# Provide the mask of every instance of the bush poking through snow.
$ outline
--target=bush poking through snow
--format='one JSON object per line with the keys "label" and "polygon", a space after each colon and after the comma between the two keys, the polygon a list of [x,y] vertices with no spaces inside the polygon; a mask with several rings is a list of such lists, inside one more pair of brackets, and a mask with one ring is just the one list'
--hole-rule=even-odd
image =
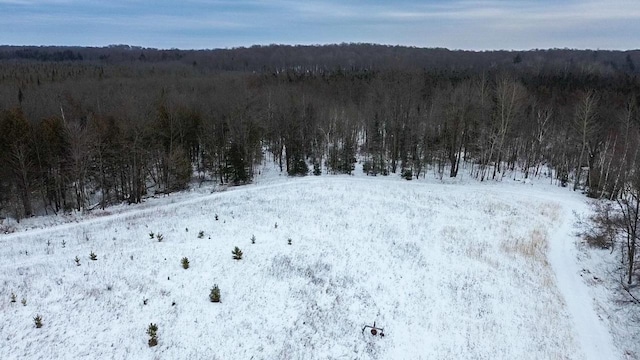
{"label": "bush poking through snow", "polygon": [[241,260],[243,255],[242,251],[236,246],[232,252],[233,258],[235,260]]}
{"label": "bush poking through snow", "polygon": [[158,242],[162,242],[164,240],[164,236],[162,234],[158,233],[156,237]]}
{"label": "bush poking through snow", "polygon": [[11,303],[15,303],[17,298],[15,294],[16,293],[11,293],[10,297]]}
{"label": "bush poking through snow", "polygon": [[27,305],[27,301],[26,298],[23,298],[21,301],[22,305],[25,306]]}
{"label": "bush poking through snow", "polygon": [[279,228],[278,227],[277,221],[274,226],[275,229]]}
{"label": "bush poking through snow", "polygon": [[157,332],[158,328],[156,324],[152,323],[151,322],[147,330],[147,334],[148,334],[150,338],[149,337],[148,343],[149,347],[153,347],[157,345],[158,341],[157,336]]}
{"label": "bush poking through snow", "polygon": [[255,244],[255,240],[256,241],[255,235],[252,235],[251,239],[251,243],[254,244]]}
{"label": "bush poking through snow", "polygon": [[289,237],[287,241],[288,245],[292,245],[292,239],[290,238]]}
{"label": "bush poking through snow", "polygon": [[154,239],[155,235],[153,232],[150,232],[149,235],[150,239]]}
{"label": "bush poking through snow", "polygon": [[216,303],[220,302],[220,290],[217,284],[214,284],[214,286],[211,290],[209,295],[210,301]]}
{"label": "bush poking through snow", "polygon": [[37,315],[33,318],[36,329],[37,328],[41,328],[43,325],[42,321],[42,317],[39,315]]}
{"label": "bush poking through snow", "polygon": [[197,238],[198,236],[198,239],[202,239],[204,236],[204,231],[200,230],[202,231],[199,231]]}
{"label": "bush poking through snow", "polygon": [[181,260],[182,267],[185,269],[188,269],[189,267],[189,261],[187,257],[183,257]]}
{"label": "bush poking through snow", "polygon": [[218,214],[217,215],[216,213],[214,217],[217,222],[219,219]]}
{"label": "bush poking through snow", "polygon": [[90,260],[95,261],[97,260],[97,255],[93,252],[91,252],[89,256]]}
{"label": "bush poking through snow", "polygon": [[76,266],[80,266],[81,265],[80,263],[80,259],[77,255],[74,260],[76,264]]}

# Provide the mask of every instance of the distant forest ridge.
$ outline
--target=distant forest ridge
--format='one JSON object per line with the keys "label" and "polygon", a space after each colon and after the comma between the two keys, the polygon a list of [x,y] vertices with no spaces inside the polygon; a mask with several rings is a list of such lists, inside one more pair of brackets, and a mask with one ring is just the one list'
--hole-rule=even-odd
{"label": "distant forest ridge", "polygon": [[346,44],[318,45],[273,45],[204,50],[157,49],[126,45],[111,45],[103,47],[23,46],[0,46],[0,60],[26,60],[48,62],[93,62],[111,64],[119,64],[136,62],[147,63],[176,62],[211,70],[226,71],[270,71],[296,68],[303,71],[353,70],[416,69],[425,68],[432,69],[475,70],[500,68],[517,66],[523,68],[530,67],[535,69],[583,66],[596,67],[600,71],[621,71],[636,74],[640,68],[640,50],[619,51],[605,50],[541,49],[523,51],[508,51],[504,50],[484,51],[451,50],[444,48],[424,48],[370,44]]}

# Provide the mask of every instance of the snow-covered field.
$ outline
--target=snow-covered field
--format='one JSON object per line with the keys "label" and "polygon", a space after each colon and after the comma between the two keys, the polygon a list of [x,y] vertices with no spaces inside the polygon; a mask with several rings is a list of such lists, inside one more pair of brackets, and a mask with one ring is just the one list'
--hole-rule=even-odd
{"label": "snow-covered field", "polygon": [[[164,205],[140,207],[134,210],[0,236],[0,359],[104,358],[123,359],[564,359],[619,359],[608,333],[593,308],[588,289],[581,280],[571,233],[571,206],[583,206],[578,195],[520,184],[462,185],[413,182],[368,178],[321,176],[279,181],[211,194],[192,195]],[[148,348],[146,330],[150,323],[158,324],[158,347]],[[361,328],[374,322],[384,329],[385,337],[373,336]],[[210,303],[209,291],[215,283],[220,286],[222,303]],[[241,261],[233,260],[231,252],[236,245],[245,253]],[[38,313],[43,319],[43,328],[36,329],[32,320]],[[189,257],[190,269],[181,268],[182,257]],[[162,242],[150,238],[149,232],[165,236]],[[17,295],[17,303],[9,302],[11,292]],[[95,262],[88,258],[92,251],[98,256]]]}

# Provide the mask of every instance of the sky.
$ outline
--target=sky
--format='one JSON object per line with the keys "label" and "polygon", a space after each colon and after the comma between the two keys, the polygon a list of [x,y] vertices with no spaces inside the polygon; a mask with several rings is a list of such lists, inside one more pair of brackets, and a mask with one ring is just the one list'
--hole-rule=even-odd
{"label": "sky", "polygon": [[640,0],[451,0],[386,0],[178,0],[0,0],[0,45],[29,45],[100,46],[123,44],[155,48],[206,49],[275,44],[327,44],[356,42],[472,50],[517,50],[558,48],[627,50],[640,48]]}

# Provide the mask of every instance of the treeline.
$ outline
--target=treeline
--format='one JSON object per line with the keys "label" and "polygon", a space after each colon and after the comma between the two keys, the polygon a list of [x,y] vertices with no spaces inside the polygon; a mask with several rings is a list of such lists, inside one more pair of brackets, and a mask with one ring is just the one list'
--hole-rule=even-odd
{"label": "treeline", "polygon": [[276,45],[244,47],[228,49],[200,50],[158,49],[124,45],[112,45],[104,47],[6,46],[0,46],[0,61],[65,62],[81,62],[102,65],[121,65],[128,66],[144,64],[156,65],[171,64],[174,68],[178,65],[197,68],[203,71],[248,71],[255,72],[296,70],[305,72],[362,71],[429,69],[471,70],[476,72],[505,67],[528,68],[535,71],[589,68],[595,71],[636,73],[640,72],[640,50],[621,51],[554,49],[537,49],[525,51],[467,51],[442,48],[422,48],[359,43],[355,44],[337,44],[320,46],[306,45],[291,46],[287,45]]}
{"label": "treeline", "polygon": [[[527,65],[527,53],[458,53],[462,58],[477,56],[479,65],[459,68],[453,64],[424,67],[407,65],[412,59],[398,59],[395,66],[380,66],[374,58],[368,66],[355,66],[355,61],[334,65],[348,57],[364,61],[357,49],[377,48],[371,45],[338,46],[310,48],[309,53],[325,54],[326,60],[298,64],[277,56],[259,65],[235,65],[227,72],[204,61],[148,60],[110,62],[90,54],[93,49],[74,48],[75,61],[5,60],[0,63],[0,214],[20,217],[129,202],[140,202],[146,195],[181,190],[194,180],[236,184],[249,183],[267,152],[276,159],[282,171],[290,175],[352,172],[358,154],[363,160],[364,170],[371,175],[401,175],[408,179],[425,176],[430,169],[438,176],[456,177],[463,161],[471,165],[471,175],[479,180],[498,180],[511,170],[523,171],[524,176],[554,176],[559,182],[583,189],[592,197],[618,198],[637,166],[640,131],[638,120],[640,85],[631,54],[610,52],[621,56],[620,65],[585,58],[585,52],[574,52],[575,66],[558,67],[555,61],[538,60],[540,66]],[[265,51],[277,51],[281,47],[224,50],[237,55],[254,50],[254,58],[261,59]],[[483,63],[488,55],[505,58],[501,65]],[[185,52],[183,59],[194,54],[215,57],[205,52]],[[114,52],[146,50],[113,48]],[[282,61],[276,70],[268,61]]]}

